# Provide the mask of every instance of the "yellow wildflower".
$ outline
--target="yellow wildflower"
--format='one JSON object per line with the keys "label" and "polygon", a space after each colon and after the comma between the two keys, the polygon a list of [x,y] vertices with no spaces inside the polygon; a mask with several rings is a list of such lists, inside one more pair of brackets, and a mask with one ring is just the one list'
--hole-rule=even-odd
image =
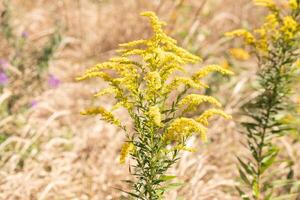
{"label": "yellow wildflower", "polygon": [[182,139],[189,137],[191,134],[196,133],[200,134],[201,136],[202,141],[206,142],[206,128],[202,125],[193,119],[189,118],[187,118],[181,117],[183,118],[178,118],[173,121],[168,128],[164,136],[164,140],[167,142],[177,141],[181,143]]}
{"label": "yellow wildflower", "polygon": [[271,8],[275,8],[276,6],[276,5],[273,0],[254,0],[255,4],[255,5]]}
{"label": "yellow wildflower", "polygon": [[253,45],[255,43],[255,39],[253,35],[251,33],[244,29],[237,29],[239,30],[235,30],[230,32],[225,33],[225,36],[232,37],[240,37],[244,38],[245,42],[250,45]]}
{"label": "yellow wildflower", "polygon": [[214,72],[218,72],[224,75],[233,75],[233,72],[218,65],[209,65],[204,67],[194,74],[192,78],[193,78],[193,80],[201,79],[202,78],[208,75],[209,73]]}
{"label": "yellow wildflower", "polygon": [[292,9],[295,10],[299,7],[298,2],[297,0],[289,0],[289,4]]}
{"label": "yellow wildflower", "polygon": [[162,126],[161,119],[161,115],[160,110],[158,106],[151,106],[149,109],[148,114],[150,118],[154,123],[157,126]]}
{"label": "yellow wildflower", "polygon": [[265,21],[264,27],[267,29],[270,29],[272,31],[276,30],[277,26],[279,25],[278,16],[276,14],[272,13],[272,14],[267,15]]}
{"label": "yellow wildflower", "polygon": [[229,50],[231,55],[235,58],[239,60],[248,60],[250,57],[249,53],[243,49],[241,48],[233,48]]}
{"label": "yellow wildflower", "polygon": [[81,112],[82,115],[97,115],[97,114],[101,115],[102,119],[103,120],[113,124],[120,127],[121,126],[121,122],[113,116],[113,114],[105,109],[106,108],[101,107],[97,107],[95,108],[91,108]]}
{"label": "yellow wildflower", "polygon": [[283,21],[283,25],[280,29],[280,30],[284,35],[284,39],[288,40],[293,39],[299,27],[298,23],[294,20],[292,16],[288,16],[284,17]]}
{"label": "yellow wildflower", "polygon": [[231,119],[231,116],[227,114],[223,111],[219,109],[210,109],[205,111],[203,111],[205,112],[201,114],[196,120],[197,122],[201,123],[205,126],[208,126],[209,122],[208,124],[208,119],[213,116],[215,115],[219,115],[225,118],[226,119]]}
{"label": "yellow wildflower", "polygon": [[120,154],[120,161],[119,159],[120,164],[124,164],[129,153],[133,152],[135,148],[134,144],[131,142],[125,142],[122,146]]}
{"label": "yellow wildflower", "polygon": [[187,109],[185,110],[193,110],[194,108],[202,103],[207,102],[218,107],[221,107],[221,103],[216,99],[213,97],[205,95],[193,94],[191,94],[186,96],[178,103],[179,107],[183,107],[183,106],[187,105]]}
{"label": "yellow wildflower", "polygon": [[231,68],[229,63],[228,60],[224,59],[220,64],[220,66],[224,69],[230,70],[229,69]]}

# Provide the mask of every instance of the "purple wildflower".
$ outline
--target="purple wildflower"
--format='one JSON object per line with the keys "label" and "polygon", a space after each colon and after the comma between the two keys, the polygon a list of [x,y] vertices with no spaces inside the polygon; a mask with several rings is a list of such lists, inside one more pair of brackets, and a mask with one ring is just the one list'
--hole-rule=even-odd
{"label": "purple wildflower", "polygon": [[9,79],[8,79],[7,75],[3,72],[0,72],[0,85],[4,86],[5,85],[7,84]]}
{"label": "purple wildflower", "polygon": [[23,31],[21,35],[24,39],[28,38],[29,33],[27,31]]}
{"label": "purple wildflower", "polygon": [[52,88],[57,88],[60,84],[60,80],[56,77],[54,75],[50,74],[48,78],[48,85]]}
{"label": "purple wildflower", "polygon": [[36,100],[32,100],[30,103],[30,107],[32,108],[36,106],[38,103],[38,101]]}

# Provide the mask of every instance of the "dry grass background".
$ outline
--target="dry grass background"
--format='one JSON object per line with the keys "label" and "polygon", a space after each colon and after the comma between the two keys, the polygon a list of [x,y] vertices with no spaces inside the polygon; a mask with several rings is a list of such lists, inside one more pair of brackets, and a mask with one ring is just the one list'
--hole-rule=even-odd
{"label": "dry grass background", "polygon": [[[76,200],[103,200],[118,199],[120,193],[113,187],[123,187],[121,180],[129,177],[128,167],[119,165],[118,158],[121,144],[124,138],[122,132],[96,118],[79,116],[79,111],[92,103],[91,96],[95,90],[101,88],[101,82],[77,83],[73,79],[90,65],[103,61],[111,56],[119,43],[151,35],[148,24],[139,15],[140,11],[149,10],[156,11],[161,18],[168,22],[168,30],[179,42],[183,46],[205,58],[204,63],[221,63],[225,61],[229,44],[222,36],[224,32],[237,27],[254,25],[259,22],[261,10],[253,7],[250,0],[181,0],[177,1],[165,0],[28,0],[11,0],[13,11],[13,24],[19,34],[25,30],[29,32],[29,42],[39,45],[43,42],[43,38],[54,32],[56,23],[64,25],[63,39],[50,65],[49,71],[57,76],[62,82],[58,88],[47,90],[35,98],[39,102],[36,106],[12,119],[8,117],[0,120],[0,126],[4,126],[14,120],[18,120],[18,125],[13,135],[0,145],[0,199],[7,200]],[[234,62],[231,66],[236,73],[231,79],[217,83],[216,94],[225,106],[225,110],[235,116],[233,121],[216,120],[209,131],[210,143],[203,145],[194,137],[194,145],[199,147],[199,152],[191,154],[183,154],[181,161],[171,170],[187,183],[181,188],[168,194],[167,200],[173,200],[183,197],[187,200],[230,200],[239,199],[233,187],[238,184],[235,155],[244,154],[238,123],[239,106],[253,95],[249,92],[250,82],[254,79],[255,68],[252,61],[246,62]],[[299,143],[291,144],[290,138],[282,138],[278,142],[283,148],[283,158],[289,157],[295,162],[294,169],[296,178],[300,176]],[[2,103],[11,92],[4,91],[0,98]],[[100,101],[109,107],[111,99],[105,98]],[[190,66],[191,70],[199,69],[200,65]],[[9,54],[1,49],[0,56]],[[22,161],[22,169],[17,165]],[[29,100],[32,94],[28,94]]]}

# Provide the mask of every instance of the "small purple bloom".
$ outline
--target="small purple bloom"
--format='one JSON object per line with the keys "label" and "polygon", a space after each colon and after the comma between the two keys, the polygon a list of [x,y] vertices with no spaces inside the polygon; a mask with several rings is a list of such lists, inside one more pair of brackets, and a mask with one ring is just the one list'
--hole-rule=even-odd
{"label": "small purple bloom", "polygon": [[29,34],[27,31],[23,31],[21,35],[25,40],[28,36]]}
{"label": "small purple bloom", "polygon": [[0,68],[4,69],[3,70],[9,67],[9,63],[4,59],[0,59]]}
{"label": "small purple bloom", "polygon": [[36,100],[32,100],[30,103],[30,107],[32,108],[36,106],[38,103],[38,101]]}
{"label": "small purple bloom", "polygon": [[60,80],[56,77],[54,75],[50,74],[48,78],[48,85],[52,88],[57,88],[60,84]]}
{"label": "small purple bloom", "polygon": [[3,72],[0,72],[0,85],[4,85],[3,86],[7,84],[9,79],[8,79],[7,75]]}

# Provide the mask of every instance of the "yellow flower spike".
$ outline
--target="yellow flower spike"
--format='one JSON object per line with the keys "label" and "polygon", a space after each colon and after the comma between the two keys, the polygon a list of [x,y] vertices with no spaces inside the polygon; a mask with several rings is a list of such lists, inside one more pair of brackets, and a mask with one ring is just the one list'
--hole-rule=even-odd
{"label": "yellow flower spike", "polygon": [[113,116],[113,114],[105,109],[106,108],[101,107],[97,107],[95,108],[90,108],[86,110],[81,112],[82,115],[99,115],[97,114],[101,115],[102,119],[102,120],[107,121],[107,122],[115,125],[119,127],[121,127],[121,122]]}
{"label": "yellow flower spike", "polygon": [[154,72],[148,72],[146,76],[144,78],[145,82],[146,80],[147,88],[147,92],[149,96],[149,98],[152,98],[156,93],[157,95],[158,91],[162,86],[161,82],[161,78],[158,72],[156,71],[152,71]]}
{"label": "yellow flower spike", "polygon": [[199,105],[205,102],[209,103],[218,107],[220,107],[222,106],[220,102],[216,99],[213,97],[205,95],[193,94],[189,94],[191,95],[188,95],[181,100],[178,105],[179,105],[179,107],[187,106],[187,109],[185,110],[189,111],[194,109]]}
{"label": "yellow flower spike", "polygon": [[120,154],[120,158],[119,163],[121,164],[125,164],[126,159],[129,153],[133,152],[135,148],[134,144],[131,142],[125,142],[122,146]]}
{"label": "yellow flower spike", "polygon": [[196,117],[196,121],[204,125],[204,126],[208,126],[209,125],[208,120],[211,117],[215,115],[219,115],[226,119],[231,119],[232,117],[224,112],[223,110],[217,109],[211,109],[204,111],[197,119]]}
{"label": "yellow flower spike", "polygon": [[147,40],[138,40],[130,42],[127,43],[119,44],[120,47],[125,48],[130,48],[135,47],[141,45],[145,45],[147,44]]}
{"label": "yellow flower spike", "polygon": [[241,48],[231,48],[229,51],[231,55],[235,58],[239,60],[248,60],[250,57],[249,53],[243,49]]}
{"label": "yellow flower spike", "polygon": [[224,75],[231,75],[235,74],[231,71],[222,67],[219,65],[209,65],[207,66],[206,66],[201,69],[193,75],[193,79],[195,80],[200,79],[208,75],[209,73],[214,72],[218,72]]}
{"label": "yellow flower spike", "polygon": [[230,37],[242,37],[245,41],[247,44],[251,45],[255,44],[255,40],[256,41],[254,36],[248,31],[244,29],[239,29],[229,32],[225,33],[225,36]]}
{"label": "yellow flower spike", "polygon": [[275,8],[276,6],[275,2],[272,0],[254,0],[254,4],[258,6],[261,6],[271,8]]}
{"label": "yellow flower spike", "polygon": [[161,120],[162,118],[160,110],[158,106],[151,106],[149,109],[148,114],[150,118],[156,126],[157,126],[161,127],[162,125]]}
{"label": "yellow flower spike", "polygon": [[110,75],[104,72],[89,72],[91,73],[86,73],[86,74],[80,77],[76,78],[77,81],[80,81],[92,78],[99,77],[97,78],[102,78],[106,81],[108,81],[112,80],[112,76],[111,78]]}
{"label": "yellow flower spike", "polygon": [[106,88],[102,90],[101,91],[96,93],[94,96],[95,97],[100,97],[106,95],[117,94],[119,92],[118,89],[117,89],[113,87],[110,87]]}
{"label": "yellow flower spike", "polygon": [[176,63],[170,63],[169,61],[169,64],[164,65],[160,70],[159,72],[162,80],[165,81],[167,80],[172,73],[176,71],[180,71],[186,73],[186,72],[182,66]]}
{"label": "yellow flower spike", "polygon": [[188,137],[192,134],[195,133],[200,134],[201,138],[203,142],[206,142],[205,137],[206,139],[206,133],[207,129],[202,125],[193,119],[189,118],[187,118],[181,117],[183,118],[178,118],[173,121],[169,126],[164,136],[164,141],[168,143],[169,142],[176,141],[181,142],[183,138]]}
{"label": "yellow flower spike", "polygon": [[198,89],[203,88],[208,88],[208,85],[205,84],[199,81],[195,81],[188,77],[175,77],[171,82],[170,84],[166,85],[167,86],[163,88],[163,94],[167,94],[174,90],[175,89],[180,85],[184,85],[189,87],[190,88]]}

